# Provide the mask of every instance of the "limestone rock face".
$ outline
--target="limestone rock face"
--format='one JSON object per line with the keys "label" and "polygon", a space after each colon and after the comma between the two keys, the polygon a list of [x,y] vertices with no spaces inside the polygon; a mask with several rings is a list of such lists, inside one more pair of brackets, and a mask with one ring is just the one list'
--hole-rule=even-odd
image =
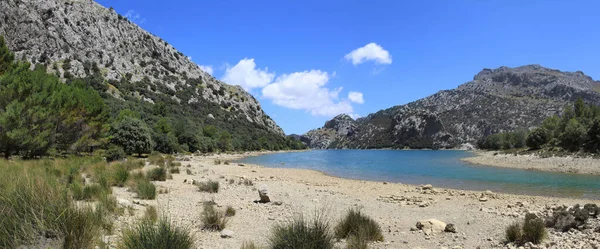
{"label": "limestone rock face", "polygon": [[532,128],[540,125],[545,118],[562,112],[563,108],[574,103],[577,98],[582,98],[585,102],[600,105],[600,83],[580,72],[564,72],[535,65],[529,65],[514,68],[502,67],[495,69],[484,69],[470,81],[452,90],[445,90],[407,104],[396,106],[370,114],[365,117],[353,120],[346,115],[340,115],[327,122],[323,128],[312,130],[300,137],[310,148],[329,149],[353,148],[357,149],[400,148],[424,149],[459,148],[470,149],[476,142],[480,138],[494,133],[522,128]]}
{"label": "limestone rock face", "polygon": [[[34,64],[46,64],[48,72],[56,74],[63,78],[74,77],[82,78],[90,74],[91,70],[100,72],[105,79],[119,82],[124,77],[133,83],[146,86],[147,91],[166,93],[181,104],[193,104],[203,101],[213,103],[234,114],[234,118],[247,120],[283,136],[283,130],[268,116],[264,113],[257,100],[239,86],[232,86],[218,80],[202,70],[185,55],[160,38],[144,30],[121,15],[111,8],[106,8],[91,0],[1,0],[0,5],[0,35],[4,36],[10,49],[15,53],[15,58],[28,61]],[[108,93],[118,98],[123,98],[123,93],[114,86],[109,86]],[[132,94],[139,99],[153,103],[155,102],[141,91]]]}

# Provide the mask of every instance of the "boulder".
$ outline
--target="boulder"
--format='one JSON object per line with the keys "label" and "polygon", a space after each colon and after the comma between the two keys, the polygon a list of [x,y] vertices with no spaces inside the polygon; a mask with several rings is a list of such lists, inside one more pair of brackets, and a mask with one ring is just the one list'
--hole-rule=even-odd
{"label": "boulder", "polygon": [[427,184],[423,186],[422,187],[423,190],[428,190],[433,189],[433,186],[431,184]]}
{"label": "boulder", "polygon": [[435,233],[442,232],[444,231],[447,225],[443,222],[436,219],[427,219],[416,222],[416,226],[417,228],[424,231],[425,232],[431,232]]}
{"label": "boulder", "polygon": [[270,198],[268,194],[267,186],[262,184],[258,190],[259,195],[260,199],[259,202],[262,203],[266,203],[270,202]]}
{"label": "boulder", "polygon": [[221,238],[232,238],[234,236],[234,232],[230,230],[224,229],[226,230],[222,230],[220,234]]}
{"label": "boulder", "polygon": [[456,229],[454,225],[455,224],[447,224],[444,230],[444,232],[456,233]]}

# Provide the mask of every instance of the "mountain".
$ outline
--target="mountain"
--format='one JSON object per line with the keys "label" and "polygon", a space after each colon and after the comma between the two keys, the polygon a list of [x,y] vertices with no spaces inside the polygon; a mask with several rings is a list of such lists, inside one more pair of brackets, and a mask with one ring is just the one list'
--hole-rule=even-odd
{"label": "mountain", "polygon": [[45,66],[47,72],[58,75],[65,82],[74,79],[84,79],[87,84],[99,91],[115,113],[122,109],[134,109],[142,113],[145,120],[150,125],[163,115],[174,122],[184,119],[186,122],[201,125],[213,125],[232,134],[241,148],[255,146],[259,137],[266,137],[273,143],[280,143],[285,133],[269,116],[265,114],[257,100],[239,86],[232,86],[218,80],[202,70],[186,56],[162,39],[144,30],[110,8],[106,8],[91,0],[1,0],[0,5],[0,35],[4,36],[9,48],[14,52],[17,59],[31,62],[33,67],[39,65]]}
{"label": "mountain", "polygon": [[472,81],[463,84],[452,90],[444,90],[425,98],[403,105],[392,107],[355,120],[346,115],[339,115],[327,122],[324,127],[310,131],[301,137],[311,148],[358,148],[362,149],[379,148],[456,148],[467,143],[473,143],[482,137],[494,133],[538,126],[546,117],[560,113],[565,107],[574,103],[577,98],[581,98],[586,102],[598,105],[600,101],[600,83],[581,72],[564,72],[535,65],[529,65],[514,68],[502,67],[495,69],[484,69],[476,75]]}

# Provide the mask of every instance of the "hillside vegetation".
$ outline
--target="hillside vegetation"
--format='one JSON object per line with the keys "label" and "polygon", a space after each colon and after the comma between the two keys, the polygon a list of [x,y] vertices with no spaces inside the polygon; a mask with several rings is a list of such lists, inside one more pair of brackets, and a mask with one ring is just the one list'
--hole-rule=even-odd
{"label": "hillside vegetation", "polygon": [[[286,137],[241,119],[227,118],[228,113],[207,101],[202,105],[181,105],[165,95],[159,94],[148,94],[158,100],[156,104],[139,100],[132,95],[125,95],[119,99],[106,92],[111,84],[98,73],[92,63],[89,76],[84,78],[67,77],[64,84],[56,75],[47,73],[45,65],[39,64],[32,66],[29,62],[17,61],[7,47],[3,37],[0,37],[0,150],[4,156],[18,155],[28,158],[40,157],[48,154],[75,153],[91,153],[98,149],[107,149],[106,156],[113,159],[117,159],[125,154],[136,154],[149,153],[154,150],[165,153],[184,152],[205,152],[243,150],[261,150],[302,149],[302,143],[290,137]],[[117,85],[122,89],[134,88],[140,90],[144,88],[130,82],[123,78]],[[198,119],[209,113],[226,117],[206,120]]]}

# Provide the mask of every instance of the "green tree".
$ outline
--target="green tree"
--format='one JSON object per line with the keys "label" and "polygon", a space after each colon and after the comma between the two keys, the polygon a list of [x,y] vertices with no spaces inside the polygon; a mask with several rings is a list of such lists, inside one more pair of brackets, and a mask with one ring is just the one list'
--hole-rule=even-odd
{"label": "green tree", "polygon": [[7,45],[3,36],[0,36],[0,75],[1,75],[8,71],[11,66],[13,65],[14,59],[14,54],[8,49]]}
{"label": "green tree", "polygon": [[112,138],[111,142],[122,147],[127,154],[131,154],[135,153],[139,155],[150,152],[152,146],[151,131],[147,126],[142,120],[129,117],[125,117],[120,121],[116,122],[113,126],[111,131],[112,133]]}
{"label": "green tree", "polygon": [[232,137],[230,133],[226,131],[224,131],[219,134],[218,145],[220,150],[223,151],[229,151],[233,150],[232,143]]}
{"label": "green tree", "polygon": [[549,141],[548,131],[547,131],[543,128],[536,128],[527,136],[526,143],[527,146],[533,149],[539,149],[545,144]]}
{"label": "green tree", "polygon": [[206,137],[215,138],[218,132],[218,130],[215,126],[211,125],[205,125],[203,129],[203,135]]}
{"label": "green tree", "polygon": [[600,152],[600,117],[596,117],[587,132],[587,134],[586,149],[591,152],[595,153]]}
{"label": "green tree", "polygon": [[584,141],[586,133],[585,127],[576,119],[572,117],[568,122],[563,133],[561,134],[560,139],[561,146],[566,149],[571,151],[575,151],[580,149],[583,141]]}
{"label": "green tree", "polygon": [[169,121],[165,118],[160,118],[154,126],[153,142],[154,140],[155,144],[154,149],[160,152],[169,154],[175,152],[179,150],[179,145],[176,137]]}

